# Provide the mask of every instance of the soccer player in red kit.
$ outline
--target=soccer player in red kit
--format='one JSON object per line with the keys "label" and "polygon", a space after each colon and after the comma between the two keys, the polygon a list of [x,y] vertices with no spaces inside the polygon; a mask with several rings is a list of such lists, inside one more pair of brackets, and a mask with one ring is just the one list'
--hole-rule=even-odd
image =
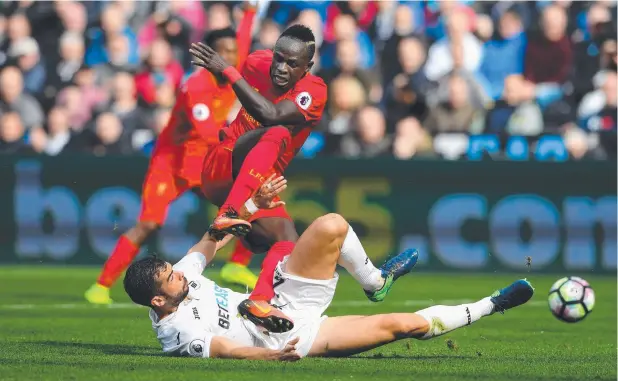
{"label": "soccer player in red kit", "polygon": [[[155,147],[143,186],[141,211],[136,225],[121,236],[112,254],[107,260],[97,281],[85,294],[87,301],[96,304],[108,304],[112,302],[109,293],[111,287],[136,256],[142,243],[163,224],[170,204],[186,191],[200,186],[203,160],[210,148],[219,142],[218,136],[219,130],[226,124],[231,108],[235,105],[236,98],[229,81],[222,75],[214,75],[206,70],[197,69],[180,88],[169,123],[157,139]],[[241,67],[250,51],[252,22],[256,12],[253,6],[247,4],[243,18],[237,32],[230,28],[214,30],[207,35],[205,41],[216,49],[218,53],[236,66]],[[222,268],[222,279],[254,288],[257,277],[246,267],[250,260],[252,253],[238,241],[230,262]]]}
{"label": "soccer player in red kit", "polygon": [[[252,53],[242,69],[242,75],[211,48],[203,44],[193,44],[191,50],[194,57],[194,64],[205,68],[216,75],[222,74],[228,79],[243,107],[230,126],[221,130],[222,142],[208,154],[204,162],[203,191],[207,198],[222,208],[210,228],[212,235],[221,238],[226,234],[247,235],[248,241],[257,228],[264,235],[268,235],[274,242],[262,264],[262,271],[251,297],[239,306],[239,313],[272,332],[287,330],[291,327],[280,312],[267,303],[274,295],[273,284],[274,271],[277,263],[290,254],[298,237],[292,221],[283,206],[267,210],[257,210],[249,199],[265,179],[274,173],[280,176],[302,146],[313,128],[321,119],[327,97],[327,88],[322,79],[311,74],[312,60],[315,50],[315,39],[310,29],[302,25],[294,25],[285,30],[277,41],[273,50],[263,50]],[[242,210],[256,213],[249,218],[250,223],[238,217]]]}

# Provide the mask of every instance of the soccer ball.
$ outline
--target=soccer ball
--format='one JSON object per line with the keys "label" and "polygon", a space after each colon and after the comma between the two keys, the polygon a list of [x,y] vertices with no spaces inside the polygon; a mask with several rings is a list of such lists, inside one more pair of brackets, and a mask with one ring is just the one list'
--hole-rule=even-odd
{"label": "soccer ball", "polygon": [[578,277],[570,276],[559,279],[551,286],[548,297],[549,307],[555,317],[564,322],[573,323],[583,320],[593,309],[595,302],[595,295],[593,290],[587,281]]}

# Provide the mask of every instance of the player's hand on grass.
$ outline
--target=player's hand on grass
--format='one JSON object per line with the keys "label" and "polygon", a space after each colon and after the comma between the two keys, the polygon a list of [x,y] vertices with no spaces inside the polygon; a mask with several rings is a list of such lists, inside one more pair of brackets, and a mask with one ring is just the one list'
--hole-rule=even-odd
{"label": "player's hand on grass", "polygon": [[202,67],[214,74],[220,74],[225,69],[230,66],[221,56],[210,47],[203,43],[199,42],[200,43],[192,43],[189,50],[193,57],[192,64],[197,66]]}
{"label": "player's hand on grass", "polygon": [[287,180],[282,176],[276,177],[275,179],[276,174],[272,174],[261,186],[258,190],[252,197],[254,204],[260,209],[271,209],[285,205],[285,201],[274,201],[274,198],[287,188]]}
{"label": "player's hand on grass", "polygon": [[299,341],[298,336],[286,344],[284,348],[278,352],[278,361],[296,361],[301,359],[300,355],[296,351],[296,345]]}

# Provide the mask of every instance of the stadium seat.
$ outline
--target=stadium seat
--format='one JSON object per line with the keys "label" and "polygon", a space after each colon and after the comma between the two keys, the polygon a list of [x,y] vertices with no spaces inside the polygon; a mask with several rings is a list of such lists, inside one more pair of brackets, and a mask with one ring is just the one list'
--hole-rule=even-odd
{"label": "stadium seat", "polygon": [[568,160],[568,153],[562,137],[555,135],[546,135],[539,138],[536,148],[535,153],[535,158],[540,161],[564,161]]}
{"label": "stadium seat", "polygon": [[464,155],[468,146],[469,137],[464,134],[438,134],[433,141],[434,151],[445,159],[454,160],[459,159],[463,155]]}
{"label": "stadium seat", "polygon": [[529,147],[528,142],[526,138],[522,136],[513,136],[508,139],[506,146],[505,152],[507,159],[517,161],[524,161],[529,159]]}
{"label": "stadium seat", "polygon": [[490,155],[499,153],[500,146],[499,139],[497,135],[471,135],[469,141],[468,150],[467,155],[469,160],[482,160],[485,154],[489,154]]}
{"label": "stadium seat", "polygon": [[321,133],[313,131],[315,132],[311,132],[307,139],[301,148],[300,153],[303,158],[313,158],[323,149],[325,142],[324,136]]}

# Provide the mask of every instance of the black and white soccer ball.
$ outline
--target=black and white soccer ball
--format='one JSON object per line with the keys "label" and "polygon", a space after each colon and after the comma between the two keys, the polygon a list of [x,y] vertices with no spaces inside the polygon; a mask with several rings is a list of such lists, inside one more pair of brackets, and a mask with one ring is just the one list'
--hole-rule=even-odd
{"label": "black and white soccer ball", "polygon": [[559,279],[551,286],[548,297],[549,307],[553,315],[560,320],[565,322],[572,323],[578,322],[584,319],[593,310],[595,303],[595,295],[593,290],[587,281],[579,277],[571,276]]}

